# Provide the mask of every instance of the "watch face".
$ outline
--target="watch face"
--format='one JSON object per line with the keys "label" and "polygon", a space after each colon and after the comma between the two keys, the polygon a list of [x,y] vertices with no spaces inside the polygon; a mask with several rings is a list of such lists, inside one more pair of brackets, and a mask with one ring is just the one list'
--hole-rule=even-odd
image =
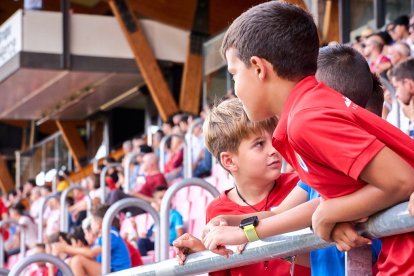
{"label": "watch face", "polygon": [[243,228],[248,225],[250,225],[257,226],[258,222],[258,218],[257,216],[253,216],[242,220],[240,224],[240,227]]}

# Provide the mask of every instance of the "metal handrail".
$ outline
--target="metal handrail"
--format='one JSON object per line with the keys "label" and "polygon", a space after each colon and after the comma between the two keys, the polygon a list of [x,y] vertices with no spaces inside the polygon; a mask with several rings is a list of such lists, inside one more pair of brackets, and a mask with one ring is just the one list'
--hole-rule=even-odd
{"label": "metal handrail", "polygon": [[203,124],[204,120],[200,118],[199,118],[195,120],[194,120],[188,129],[188,130],[185,137],[188,146],[187,148],[185,161],[188,162],[188,163],[185,169],[187,170],[185,173],[185,178],[189,178],[193,177],[192,162],[193,147],[192,149],[193,132],[195,127]]}
{"label": "metal handrail", "polygon": [[[112,224],[113,220],[118,213],[123,209],[127,207],[137,207],[142,209],[149,213],[153,217],[155,226],[158,229],[160,228],[160,221],[158,212],[152,207],[150,203],[138,198],[125,198],[114,203],[107,211],[103,219],[102,226],[102,266],[101,273],[104,275],[110,273],[111,253],[111,247],[110,249],[111,241],[110,231]],[[155,233],[155,246],[156,260],[159,260],[160,238],[160,231],[158,230]]]}
{"label": "metal handrail", "polygon": [[40,262],[45,262],[50,263],[56,266],[61,271],[64,276],[75,276],[70,268],[65,262],[58,258],[48,254],[40,253],[38,254],[30,255],[25,258],[21,259],[16,265],[14,265],[10,272],[9,276],[18,276],[22,275],[22,273],[27,266],[33,263]]}
{"label": "metal handrail", "polygon": [[4,268],[0,268],[0,275],[3,276],[8,276],[10,272],[9,270]]}
{"label": "metal handrail", "polygon": [[106,186],[105,177],[108,170],[113,167],[122,167],[122,164],[118,163],[109,163],[101,170],[100,175],[100,186],[101,194],[100,192],[101,199],[101,203],[104,204],[106,199]]}
{"label": "metal handrail", "polygon": [[184,155],[183,166],[184,178],[189,178],[187,174],[188,174],[189,169],[188,168],[189,164],[191,170],[191,159],[189,163],[187,159],[188,154],[187,153],[189,145],[187,144],[186,139],[182,135],[176,134],[171,134],[163,137],[160,142],[160,168],[159,168],[161,173],[165,173],[165,149],[166,143],[170,138],[175,137],[179,138],[183,141],[184,145]]}
{"label": "metal handrail", "polygon": [[[110,274],[111,276],[132,275],[191,275],[232,268],[268,260],[274,258],[281,258],[303,253],[322,248],[326,248],[335,245],[322,240],[314,234],[308,229],[304,229],[299,231],[267,238],[256,242],[248,243],[242,254],[234,254],[226,258],[209,251],[204,251],[188,255],[185,265],[179,265],[175,259],[171,259],[153,264],[137,267]],[[358,226],[359,232],[371,238],[377,238],[410,232],[414,231],[414,218],[409,215],[407,208],[409,203],[405,202],[395,206],[387,210],[381,212],[373,216],[366,222]]]}
{"label": "metal handrail", "polygon": [[40,206],[39,218],[38,229],[38,243],[43,243],[43,229],[44,231],[43,222],[44,212],[48,201],[53,198],[57,198],[59,201],[59,196],[56,194],[50,194],[44,198]]}
{"label": "metal handrail", "polygon": [[169,211],[171,202],[173,197],[177,192],[183,188],[191,186],[197,186],[202,188],[210,192],[213,197],[217,197],[220,193],[216,188],[206,181],[202,179],[198,178],[190,178],[188,179],[184,179],[168,188],[161,203],[160,214],[161,227],[160,228],[161,237],[160,259],[161,261],[169,258],[169,237],[170,231],[169,227],[170,215]]}
{"label": "metal handrail", "polygon": [[87,210],[90,210],[92,206],[92,201],[88,193],[87,189],[79,185],[73,185],[63,191],[63,192],[60,199],[60,231],[63,232],[67,233],[69,231],[68,214],[68,205],[67,207],[66,200],[68,195],[72,190],[77,189],[81,190],[85,193],[85,197],[87,205]]}
{"label": "metal handrail", "polygon": [[124,172],[124,179],[125,177],[123,189],[125,193],[128,193],[130,190],[131,183],[129,183],[130,177],[130,165],[132,162],[140,153],[136,152],[130,152],[132,153],[128,153],[125,157]]}
{"label": "metal handrail", "polygon": [[[26,252],[25,239],[25,227],[24,227],[16,220],[10,219],[6,219],[1,221],[0,222],[0,229],[2,229],[5,224],[13,224],[19,227],[20,229],[20,253],[22,257],[24,257]],[[4,268],[4,243],[3,236],[4,235],[0,234],[0,268]]]}

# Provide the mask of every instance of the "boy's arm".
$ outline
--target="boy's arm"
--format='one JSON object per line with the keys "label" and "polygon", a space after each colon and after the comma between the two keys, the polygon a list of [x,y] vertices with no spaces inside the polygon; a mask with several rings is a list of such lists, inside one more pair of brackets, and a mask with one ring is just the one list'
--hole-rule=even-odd
{"label": "boy's arm", "polygon": [[330,235],[332,229],[336,222],[354,221],[371,215],[379,211],[392,206],[408,199],[414,190],[414,169],[399,156],[390,149],[385,147],[372,159],[360,174],[360,178],[369,184],[354,193],[344,196],[327,200],[322,202],[315,212],[312,219],[312,223],[315,233],[323,239],[330,240]]}
{"label": "boy's arm", "polygon": [[203,230],[202,235],[202,240],[213,227],[221,225],[222,226],[226,225],[229,226],[239,226],[241,220],[254,216],[257,216],[259,220],[261,220],[281,213],[292,208],[301,204],[307,202],[308,193],[300,187],[296,186],[287,196],[278,207],[277,207],[272,211],[266,211],[246,214],[240,215],[221,215],[214,218],[207,224]]}
{"label": "boy's arm", "polygon": [[81,255],[90,259],[94,258],[99,255],[101,254],[102,250],[101,246],[97,245],[93,246],[92,248],[86,247],[76,247],[69,245],[64,242],[60,242],[52,244],[53,252],[56,254],[65,253],[72,256],[77,255]]}
{"label": "boy's arm", "polygon": [[[302,229],[311,225],[312,214],[319,204],[319,198],[318,198],[297,206],[280,214],[272,216],[268,218],[259,221],[259,223],[256,228],[257,235],[261,238],[266,238],[271,236]],[[221,253],[217,250],[222,248],[222,245],[240,245],[248,242],[246,236],[241,228],[233,226],[217,226],[212,228],[203,240],[203,242],[206,248],[218,254]]]}

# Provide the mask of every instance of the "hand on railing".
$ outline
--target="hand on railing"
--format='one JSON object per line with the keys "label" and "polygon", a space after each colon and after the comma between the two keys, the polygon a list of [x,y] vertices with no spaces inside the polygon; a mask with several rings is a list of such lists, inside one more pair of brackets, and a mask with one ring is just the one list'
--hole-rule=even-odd
{"label": "hand on railing", "polygon": [[247,241],[246,235],[242,229],[237,226],[213,226],[209,232],[203,239],[203,243],[206,248],[214,253],[228,257],[230,253],[233,254],[233,251],[224,247],[227,245],[237,245],[236,253],[241,253],[243,250]]}
{"label": "hand on railing", "polygon": [[354,248],[362,246],[368,244],[372,244],[371,240],[360,235],[359,235],[355,229],[355,224],[364,222],[368,220],[368,218],[367,218],[354,222],[349,222],[337,223],[334,228],[331,235],[332,239],[336,244],[337,249],[340,251],[348,251]]}
{"label": "hand on railing", "polygon": [[216,216],[218,217],[215,217],[208,222],[203,229],[201,237],[201,239],[204,239],[205,237],[210,231],[213,227],[220,226],[225,226],[229,225],[226,219],[221,216]]}
{"label": "hand on railing", "polygon": [[187,256],[190,254],[202,251],[206,249],[201,241],[190,234],[186,233],[185,233],[173,242],[173,245],[177,255],[177,260],[180,265],[183,265],[185,261]]}

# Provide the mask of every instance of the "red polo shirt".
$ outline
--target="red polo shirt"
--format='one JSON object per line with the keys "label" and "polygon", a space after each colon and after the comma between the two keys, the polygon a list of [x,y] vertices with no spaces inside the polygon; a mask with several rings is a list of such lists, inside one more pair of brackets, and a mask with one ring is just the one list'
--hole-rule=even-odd
{"label": "red polo shirt", "polygon": [[[303,181],[316,190],[325,198],[334,198],[352,193],[363,187],[366,183],[358,179],[361,172],[377,153],[386,145],[414,167],[414,141],[401,131],[372,113],[358,106],[339,93],[331,89],[322,83],[318,83],[314,77],[310,76],[298,83],[292,91],[287,99],[277,127],[273,136],[273,145],[296,170]],[[380,275],[414,275],[414,268],[410,259],[414,251],[414,235],[412,233],[383,239],[383,245],[378,265],[380,270]],[[394,274],[388,268],[393,267]]]}
{"label": "red polo shirt", "polygon": [[[227,275],[238,276],[247,275],[275,275],[286,276],[290,275],[290,271],[291,263],[280,259],[272,259],[272,260],[264,262],[238,267],[227,270],[210,273],[210,275],[217,276]],[[219,215],[225,214],[230,215],[236,215],[247,214],[257,212],[249,206],[240,206],[228,198],[227,193],[232,189],[229,189],[211,202],[208,206],[206,212],[206,219],[207,223],[213,218]],[[298,176],[293,173],[284,173],[276,181],[276,185],[270,194],[268,199],[267,210],[268,211],[273,207],[277,207],[296,185],[299,180]],[[299,265],[295,265],[295,275],[310,275],[310,269]],[[265,199],[253,206],[258,210],[264,210],[266,203],[266,197]]]}

